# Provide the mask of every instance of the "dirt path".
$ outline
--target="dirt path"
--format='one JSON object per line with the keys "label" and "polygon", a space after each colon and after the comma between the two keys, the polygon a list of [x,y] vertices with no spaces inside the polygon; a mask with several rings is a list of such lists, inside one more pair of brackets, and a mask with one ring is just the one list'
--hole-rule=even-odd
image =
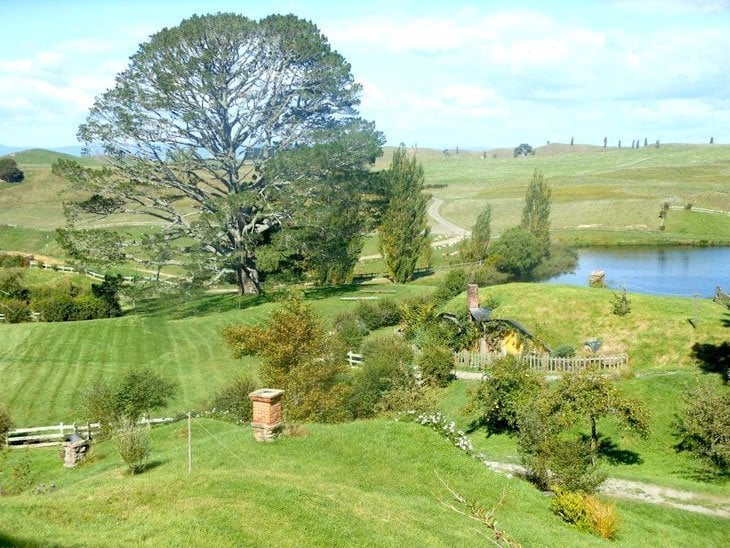
{"label": "dirt path", "polygon": [[[601,493],[610,497],[666,506],[686,511],[730,519],[730,498],[716,496],[708,494],[680,490],[648,483],[614,478],[608,478],[599,489]],[[484,461],[485,465],[492,470],[508,477],[518,477],[523,475],[525,470],[521,465],[492,461]]]}
{"label": "dirt path", "polygon": [[[439,210],[444,203],[442,199],[433,198],[431,203],[427,211],[434,224],[431,228],[431,232],[434,236],[432,247],[437,248],[450,246],[464,239],[470,235],[470,231],[466,230],[451,222],[441,216]],[[372,254],[374,255],[361,256],[359,261],[375,260],[381,258],[381,254]]]}

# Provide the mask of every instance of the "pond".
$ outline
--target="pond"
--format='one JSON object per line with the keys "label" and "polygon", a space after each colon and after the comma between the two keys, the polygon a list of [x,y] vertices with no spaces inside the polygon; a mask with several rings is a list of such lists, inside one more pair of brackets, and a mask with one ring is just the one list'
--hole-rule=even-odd
{"label": "pond", "polygon": [[730,247],[709,247],[705,248],[691,247],[642,247],[640,248],[587,248],[578,250],[579,256],[578,265],[573,273],[561,275],[546,281],[550,283],[587,286],[590,273],[594,270],[603,270],[606,274],[606,282],[609,287],[619,289],[625,287],[627,291],[639,293],[690,297],[696,294],[702,297],[714,297],[716,287],[721,287],[725,293],[730,293]]}

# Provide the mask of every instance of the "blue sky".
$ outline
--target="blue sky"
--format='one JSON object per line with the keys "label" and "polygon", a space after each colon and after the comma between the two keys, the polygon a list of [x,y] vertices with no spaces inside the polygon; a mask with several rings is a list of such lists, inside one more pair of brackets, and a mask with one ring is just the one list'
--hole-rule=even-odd
{"label": "blue sky", "polygon": [[601,144],[605,135],[613,146],[620,138],[626,147],[634,140],[705,143],[712,135],[717,143],[730,143],[730,0],[614,0],[570,2],[375,0],[365,2],[213,0],[79,1],[0,0],[0,14],[4,20],[0,64],[0,143],[11,146],[62,146],[76,144],[76,131],[96,96],[114,84],[114,78],[149,35],[196,13],[237,12],[256,20],[271,13],[292,13],[315,22],[333,45],[351,64],[354,75],[364,86],[360,113],[376,123],[391,145],[403,142],[425,147],[485,149],[522,143],[569,142]]}

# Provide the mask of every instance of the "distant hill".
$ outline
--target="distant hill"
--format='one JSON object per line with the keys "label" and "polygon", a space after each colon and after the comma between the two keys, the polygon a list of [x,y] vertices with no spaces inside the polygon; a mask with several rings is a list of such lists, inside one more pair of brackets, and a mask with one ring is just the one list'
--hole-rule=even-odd
{"label": "distant hill", "polygon": [[[43,149],[75,156],[81,156],[81,146],[77,145],[71,145],[69,146],[55,147],[48,149]],[[24,151],[33,150],[40,150],[32,147],[18,147],[8,146],[0,144],[0,156],[4,156]]]}
{"label": "distant hill", "polygon": [[27,166],[49,166],[55,162],[58,158],[76,161],[84,165],[94,165],[98,163],[96,159],[88,157],[82,157],[54,150],[40,149],[36,148],[10,153],[8,155],[13,157],[20,166],[26,165]]}

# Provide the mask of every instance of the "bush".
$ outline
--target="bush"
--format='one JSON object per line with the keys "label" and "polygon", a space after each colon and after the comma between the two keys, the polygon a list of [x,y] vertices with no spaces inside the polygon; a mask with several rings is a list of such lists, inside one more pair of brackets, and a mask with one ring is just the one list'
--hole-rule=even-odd
{"label": "bush", "polygon": [[534,269],[548,253],[548,249],[542,241],[528,230],[520,227],[513,227],[504,231],[498,240],[490,246],[489,251],[488,262],[492,264],[501,272],[510,274],[519,280],[529,279]]}
{"label": "bush", "polygon": [[126,369],[111,383],[101,380],[94,383],[82,392],[82,406],[87,420],[100,423],[104,433],[109,434],[115,429],[125,425],[134,424],[140,419],[143,413],[165,406],[174,393],[176,386],[149,367],[137,369]]}
{"label": "bush", "polygon": [[31,321],[31,310],[29,304],[25,301],[17,299],[9,299],[7,300],[0,301],[0,313],[4,314],[6,324],[7,323],[19,323]]}
{"label": "bush", "polygon": [[612,311],[614,315],[623,316],[627,315],[631,310],[631,303],[628,297],[625,289],[624,288],[621,294],[614,293],[611,300],[612,306]]}
{"label": "bush", "polygon": [[540,376],[530,370],[528,366],[513,356],[508,356],[495,362],[490,371],[490,376],[469,392],[468,410],[479,410],[480,416],[479,423],[485,426],[490,433],[513,432],[519,429],[518,418],[522,408],[539,394],[543,386],[543,382]]}
{"label": "bush", "polygon": [[547,445],[548,452],[546,464],[552,473],[550,480],[551,485],[568,491],[573,491],[591,494],[605,481],[606,475],[596,466],[592,464],[592,454],[588,445],[580,441],[555,438]]}
{"label": "bush", "polygon": [[0,404],[0,445],[5,443],[7,433],[14,427],[14,423],[11,416],[9,411],[4,405]]}
{"label": "bush", "polygon": [[5,298],[27,301],[29,297],[29,289],[23,285],[23,280],[25,273],[22,269],[14,268],[0,273],[0,294]]}
{"label": "bush", "polygon": [[356,372],[349,400],[349,405],[353,415],[358,418],[364,418],[372,416],[376,413],[376,408],[386,394],[397,389],[406,389],[413,385],[415,381],[411,365],[413,361],[413,353],[409,345],[400,338],[390,335],[384,335],[367,340],[363,348],[363,365],[360,370]]}
{"label": "bush", "polygon": [[492,264],[482,264],[470,269],[467,274],[469,283],[474,283],[482,287],[502,284],[508,282],[512,276],[507,273],[501,272]]}
{"label": "bush", "polygon": [[606,539],[611,539],[615,538],[618,525],[618,518],[615,512],[615,507],[611,504],[603,503],[594,497],[581,493],[562,490],[558,489],[550,504],[551,510],[567,523],[573,525],[579,530],[596,534]]}
{"label": "bush", "polygon": [[0,159],[0,179],[9,183],[14,183],[21,182],[24,178],[24,172],[18,168],[16,160],[12,158],[5,157]]}
{"label": "bush", "polygon": [[437,386],[443,387],[447,385],[453,377],[454,362],[452,350],[443,345],[430,343],[423,348],[421,353],[418,357],[417,364],[421,371],[422,377],[424,382]]}
{"label": "bush", "polygon": [[0,253],[0,267],[9,268],[26,268],[30,266],[30,262],[25,256],[19,255]]}
{"label": "bush", "polygon": [[146,461],[151,452],[148,430],[145,428],[132,425],[127,425],[115,433],[114,438],[115,444],[122,460],[132,474],[137,474],[143,472],[146,466]]}
{"label": "bush", "polygon": [[252,404],[248,396],[252,392],[258,388],[255,382],[249,375],[241,375],[236,377],[220,388],[213,399],[212,405],[215,412],[224,416],[224,417],[233,419],[241,423],[246,423],[251,421],[252,417]]}
{"label": "bush", "polygon": [[368,330],[372,331],[384,327],[397,325],[401,320],[401,315],[398,304],[395,300],[387,298],[382,300],[372,301],[360,301],[356,308],[355,313],[364,323]]}
{"label": "bush", "polygon": [[552,356],[555,357],[565,358],[570,357],[574,357],[576,352],[575,348],[573,346],[566,344],[561,344],[556,347],[552,352]]}
{"label": "bush", "polygon": [[364,338],[370,332],[359,316],[351,312],[337,314],[334,320],[334,329],[346,350],[358,350]]}
{"label": "bush", "polygon": [[38,299],[34,299],[33,304],[35,310],[41,314],[41,318],[47,322],[57,322],[70,321],[73,317],[75,313],[75,305],[72,297],[59,291],[56,291],[49,295]]}
{"label": "bush", "polygon": [[730,468],[730,391],[723,387],[718,387],[708,381],[697,386],[685,395],[684,402],[684,408],[675,430],[680,439],[677,449],[690,452],[695,456],[703,460],[721,472],[727,472]]}
{"label": "bush", "polygon": [[458,295],[466,289],[468,279],[466,272],[462,269],[453,269],[448,272],[446,276],[438,285],[433,295],[434,300],[439,303],[443,303]]}

